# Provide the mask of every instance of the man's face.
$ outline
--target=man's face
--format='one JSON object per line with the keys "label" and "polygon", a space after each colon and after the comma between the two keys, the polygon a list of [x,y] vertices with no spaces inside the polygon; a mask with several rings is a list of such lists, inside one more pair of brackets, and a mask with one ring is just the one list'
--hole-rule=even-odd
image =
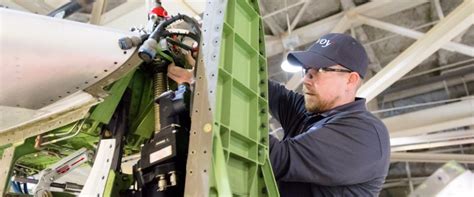
{"label": "man's face", "polygon": [[[307,111],[317,113],[327,111],[335,107],[345,94],[347,86],[347,73],[339,72],[333,72],[319,71],[315,69],[308,69],[305,73],[303,84],[303,90],[305,103],[305,107]],[[328,68],[344,69],[340,66],[336,65]]]}

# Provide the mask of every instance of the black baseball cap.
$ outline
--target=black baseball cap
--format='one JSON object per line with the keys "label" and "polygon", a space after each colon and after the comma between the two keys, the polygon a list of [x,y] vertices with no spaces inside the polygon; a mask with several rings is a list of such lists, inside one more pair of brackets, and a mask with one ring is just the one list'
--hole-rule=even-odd
{"label": "black baseball cap", "polygon": [[339,33],[331,33],[325,35],[320,38],[310,47],[305,51],[293,51],[288,54],[287,59],[290,64],[302,66],[304,68],[314,68],[316,69],[328,67],[338,64],[350,70],[358,73],[364,79],[368,65],[368,56],[362,44],[352,37],[348,35]]}

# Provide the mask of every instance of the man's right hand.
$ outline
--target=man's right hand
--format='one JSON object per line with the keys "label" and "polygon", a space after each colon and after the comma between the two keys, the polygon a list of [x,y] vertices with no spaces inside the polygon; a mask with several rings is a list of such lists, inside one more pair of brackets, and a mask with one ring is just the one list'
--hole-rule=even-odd
{"label": "man's right hand", "polygon": [[[171,63],[168,67],[168,71],[167,76],[179,84],[186,83],[192,84],[194,81],[193,70],[194,68],[190,70],[185,69],[177,66],[173,63]],[[185,57],[187,62],[191,65],[195,66],[195,61],[193,57],[192,58],[191,53],[187,53]]]}

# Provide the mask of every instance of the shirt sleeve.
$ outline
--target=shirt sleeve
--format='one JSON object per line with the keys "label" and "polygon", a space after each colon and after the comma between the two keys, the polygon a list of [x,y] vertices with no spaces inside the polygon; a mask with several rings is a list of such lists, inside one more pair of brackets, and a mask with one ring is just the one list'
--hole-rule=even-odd
{"label": "shirt sleeve", "polygon": [[269,106],[271,115],[282,125],[283,130],[287,133],[286,131],[293,131],[298,130],[298,126],[302,125],[302,121],[305,115],[304,102],[304,96],[293,91],[288,90],[284,86],[270,80],[269,81],[268,89],[269,93]]}
{"label": "shirt sleeve", "polygon": [[368,123],[365,123],[357,117],[351,117],[327,123],[319,128],[313,127],[306,132],[297,136],[280,141],[270,135],[270,157],[274,173],[278,181],[290,181],[305,182],[328,186],[345,185],[349,185],[366,182],[377,176],[375,168],[380,163],[383,158],[380,141],[376,129]]}

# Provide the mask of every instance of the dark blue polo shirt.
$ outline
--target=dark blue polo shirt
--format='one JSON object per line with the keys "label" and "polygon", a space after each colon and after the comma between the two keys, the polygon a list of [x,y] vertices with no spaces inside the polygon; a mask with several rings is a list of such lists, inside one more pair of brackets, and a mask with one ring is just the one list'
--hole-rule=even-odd
{"label": "dark blue polo shirt", "polygon": [[365,99],[358,98],[353,102],[337,107],[329,111],[319,114],[313,114],[306,111],[304,105],[304,99],[303,95],[288,90],[283,86],[273,82],[269,82],[269,105],[272,116],[280,122],[284,131],[284,137],[281,141],[270,135],[270,158],[281,196],[377,196],[381,190],[389,167],[390,149],[389,134],[383,123],[366,109]]}

